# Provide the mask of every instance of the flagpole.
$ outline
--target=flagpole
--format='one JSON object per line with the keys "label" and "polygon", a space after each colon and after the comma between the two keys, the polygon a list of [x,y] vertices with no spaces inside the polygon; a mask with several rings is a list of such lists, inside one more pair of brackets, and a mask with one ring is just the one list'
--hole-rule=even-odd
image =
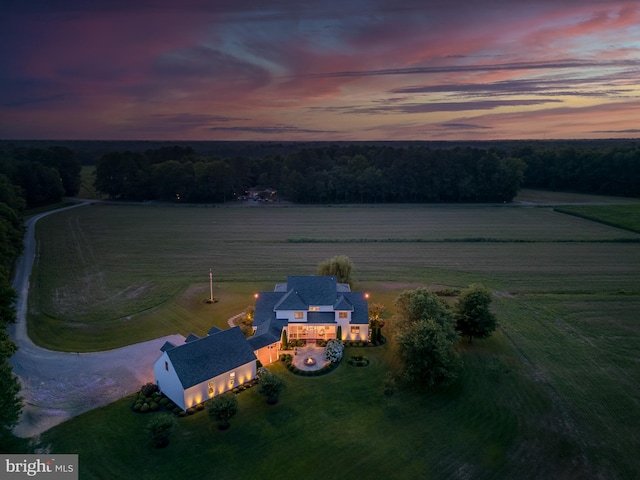
{"label": "flagpole", "polygon": [[210,268],[210,303],[214,302],[213,301],[213,295],[212,278],[212,269]]}

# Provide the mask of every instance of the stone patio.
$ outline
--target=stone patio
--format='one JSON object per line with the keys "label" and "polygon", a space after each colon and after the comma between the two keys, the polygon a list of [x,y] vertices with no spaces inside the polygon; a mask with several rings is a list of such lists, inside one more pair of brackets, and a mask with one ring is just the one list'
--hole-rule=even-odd
{"label": "stone patio", "polygon": [[[295,347],[292,357],[292,364],[300,370],[312,371],[320,369],[329,363],[325,358],[325,351],[324,347],[319,347],[313,344],[302,347]],[[312,359],[316,362],[311,365],[305,363],[305,359]]]}

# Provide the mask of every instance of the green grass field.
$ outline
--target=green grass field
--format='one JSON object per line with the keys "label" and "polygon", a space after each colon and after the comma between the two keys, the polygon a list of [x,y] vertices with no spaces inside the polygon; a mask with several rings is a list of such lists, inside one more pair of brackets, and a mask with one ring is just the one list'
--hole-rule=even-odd
{"label": "green grass field", "polygon": [[556,209],[557,211],[577,216],[634,232],[640,233],[640,205],[616,205],[612,206],[565,206]]}
{"label": "green grass field", "polygon": [[[490,339],[460,346],[465,365],[461,378],[452,388],[437,392],[403,390],[388,400],[382,394],[381,377],[395,365],[391,345],[364,350],[372,365],[360,369],[343,364],[332,375],[304,379],[279,370],[288,383],[280,404],[270,407],[252,389],[240,395],[241,411],[228,432],[217,431],[203,412],[183,419],[168,448],[157,452],[145,442],[143,427],[149,417],[130,413],[128,399],[82,415],[43,434],[40,442],[56,452],[79,452],[83,478],[271,478],[280,477],[327,478],[639,478],[640,366],[638,361],[640,289],[640,235],[545,208],[470,206],[428,206],[219,208],[172,206],[116,206],[99,204],[41,219],[37,232],[40,241],[30,300],[29,333],[37,342],[53,349],[99,350],[173,333],[204,333],[211,325],[226,326],[226,319],[252,303],[252,291],[272,288],[289,274],[313,274],[319,261],[337,254],[349,255],[355,264],[356,289],[370,291],[372,301],[385,303],[390,316],[394,297],[404,289],[425,285],[461,288],[480,281],[496,292],[494,307],[501,327]],[[216,304],[207,305],[209,267],[214,269]],[[388,321],[387,334],[392,339],[393,323]]]}

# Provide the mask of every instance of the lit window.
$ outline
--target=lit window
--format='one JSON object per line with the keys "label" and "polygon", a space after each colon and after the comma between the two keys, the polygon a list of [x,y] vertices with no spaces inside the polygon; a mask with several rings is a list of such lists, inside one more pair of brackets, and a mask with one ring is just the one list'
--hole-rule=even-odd
{"label": "lit window", "polygon": [[294,318],[297,319],[303,319],[304,317],[303,312],[295,312],[294,314]]}
{"label": "lit window", "polygon": [[209,383],[208,381],[208,390],[209,396],[213,396],[215,391],[214,386],[214,384],[211,380]]}
{"label": "lit window", "polygon": [[351,332],[352,334],[356,334],[360,333],[360,327],[358,326],[351,326]]}
{"label": "lit window", "polygon": [[309,311],[320,311],[320,307],[318,306],[310,306],[309,309]]}
{"label": "lit window", "polygon": [[348,312],[344,311],[340,311],[339,314],[339,318],[342,319],[347,319],[348,317]]}
{"label": "lit window", "polygon": [[235,385],[235,379],[236,375],[235,372],[231,372],[230,374],[229,381],[229,386],[231,387]]}

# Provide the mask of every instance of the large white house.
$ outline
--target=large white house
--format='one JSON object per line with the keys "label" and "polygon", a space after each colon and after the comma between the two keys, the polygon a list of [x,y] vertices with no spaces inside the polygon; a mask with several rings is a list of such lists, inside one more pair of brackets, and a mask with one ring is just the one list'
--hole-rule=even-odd
{"label": "large white house", "polygon": [[284,331],[289,341],[301,339],[311,341],[338,338],[342,340],[367,341],[369,336],[368,309],[367,294],[360,292],[351,292],[348,284],[338,283],[334,276],[289,276],[285,284],[277,284],[273,292],[261,292],[256,295],[254,318],[254,335],[246,339],[237,326],[223,331],[213,327],[204,339],[191,334],[182,345],[177,346],[167,342],[161,349],[163,353],[154,363],[155,381],[161,391],[177,405],[186,409],[255,378],[257,358],[265,366],[279,359]]}

